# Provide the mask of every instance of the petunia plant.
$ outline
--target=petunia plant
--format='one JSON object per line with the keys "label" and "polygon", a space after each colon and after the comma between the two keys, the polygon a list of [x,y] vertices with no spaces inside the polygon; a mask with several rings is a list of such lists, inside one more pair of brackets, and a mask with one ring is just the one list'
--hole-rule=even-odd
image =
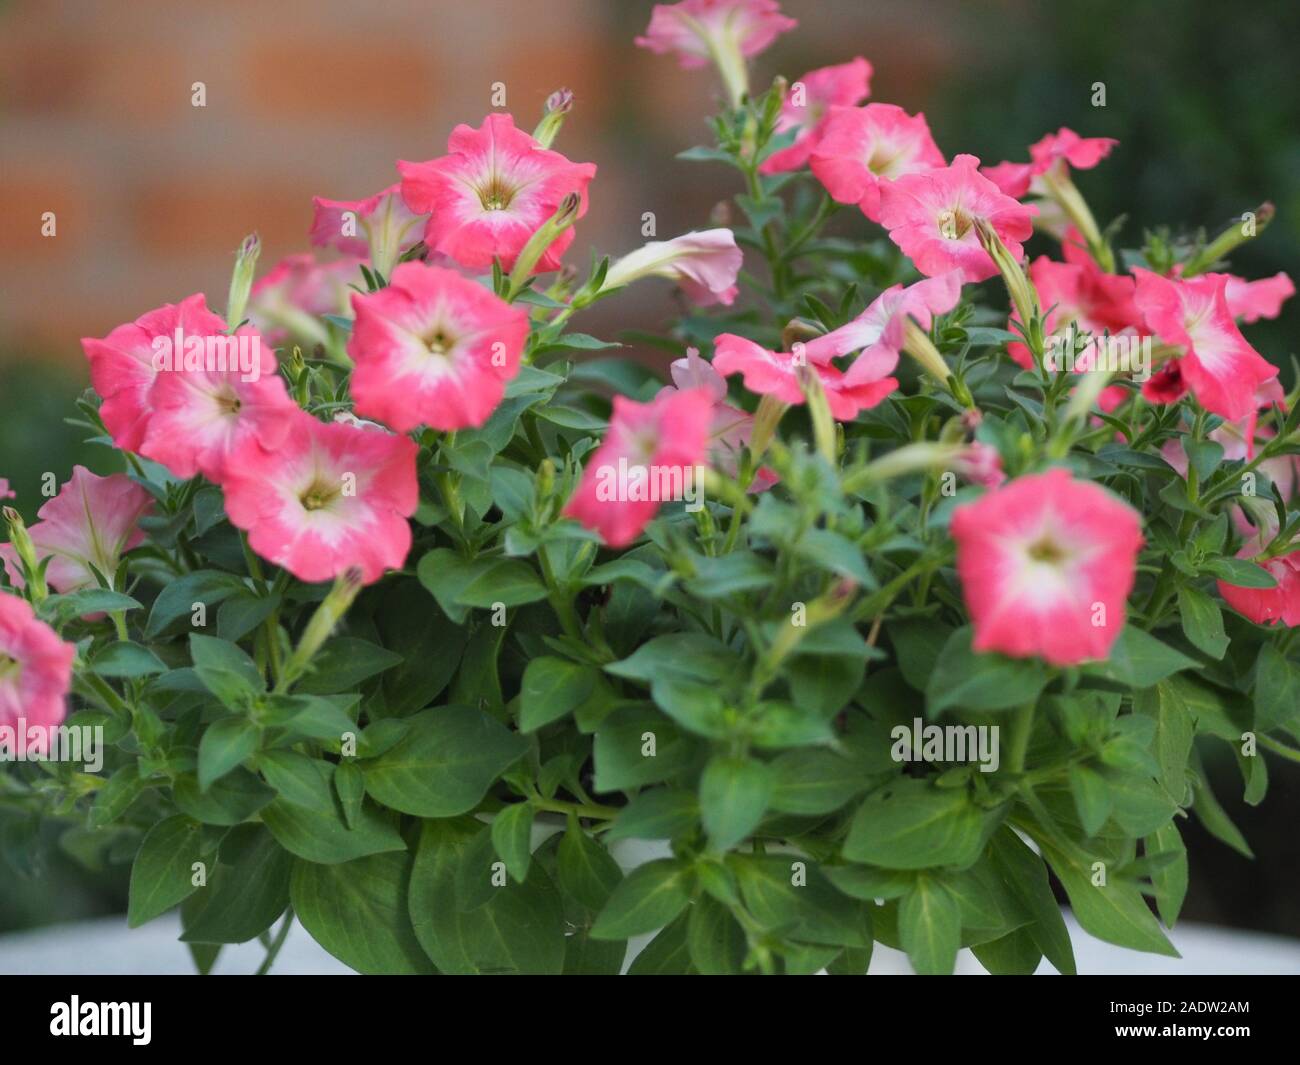
{"label": "petunia plant", "polygon": [[[257,278],[257,239],[240,248],[223,314],[197,293],[84,342],[92,383],[76,419],[122,472],[76,471],[29,526],[9,507],[0,610],[0,793],[7,818],[38,827],[86,862],[131,863],[129,921],[135,927],[178,907],[181,937],[206,972],[224,944],[262,939],[269,967],[295,920],[328,951],[363,973],[865,973],[876,943],[904,950],[919,973],[951,972],[963,946],[994,974],[1076,969],[1062,900],[1085,932],[1122,947],[1167,954],[1189,876],[1181,829],[1190,817],[1238,852],[1250,850],[1211,790],[1202,757],[1237,763],[1247,803],[1264,799],[1270,759],[1300,760],[1300,512],[1296,504],[1300,406],[1246,333],[1294,292],[1286,275],[1252,282],[1229,273],[1233,249],[1264,232],[1273,208],[1253,209],[1214,238],[1162,227],[1138,238],[1095,219],[1083,195],[1117,142],[1060,129],[1028,148],[1029,161],[989,165],[933,138],[923,115],[869,98],[871,65],[862,57],[753,89],[748,62],[793,25],[772,0],[689,0],[656,8],[641,45],[721,76],[713,142],[681,156],[733,172],[737,193],[698,231],[579,259],[573,248],[585,212],[602,210],[595,165],[562,155],[564,123],[581,119],[581,101],[557,91],[531,135],[502,111],[454,129],[441,156],[398,163],[396,183],[367,199],[316,199],[311,245]],[[655,334],[581,332],[586,310],[667,279],[690,308]]]}

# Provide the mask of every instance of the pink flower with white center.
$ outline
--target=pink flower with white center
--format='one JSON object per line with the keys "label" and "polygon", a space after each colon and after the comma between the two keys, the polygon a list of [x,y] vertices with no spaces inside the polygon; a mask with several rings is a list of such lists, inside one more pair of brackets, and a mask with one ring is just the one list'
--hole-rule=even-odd
{"label": "pink flower with white center", "polygon": [[[1249,588],[1232,585],[1221,580],[1216,583],[1219,593],[1231,607],[1254,623],[1262,625],[1281,624],[1290,627],[1300,626],[1300,548],[1257,564],[1274,578],[1276,585],[1271,588]],[[1259,538],[1255,538],[1238,552],[1237,558],[1251,559],[1261,551],[1262,545]]]}
{"label": "pink flower with white center", "polygon": [[249,319],[268,343],[279,346],[294,336],[311,344],[325,344],[329,335],[320,317],[328,314],[343,316],[347,314],[352,284],[361,285],[363,279],[359,269],[362,259],[353,257],[322,264],[309,252],[286,257],[253,285],[248,308]]}
{"label": "pink flower with white center", "polygon": [[737,246],[731,229],[719,228],[697,232],[691,232],[664,242],[651,242],[611,264],[604,282],[604,288],[616,288],[648,276],[664,277],[677,283],[693,303],[702,306],[717,304],[730,305],[738,293],[736,278],[743,264],[743,251]]}
{"label": "pink flower with white center", "polygon": [[[658,393],[660,397],[694,389],[703,389],[714,403],[710,427],[710,465],[733,477],[737,474],[739,453],[749,443],[754,419],[748,412],[727,403],[727,387],[724,379],[709,362],[701,358],[697,348],[687,348],[687,356],[672,362],[670,369],[673,384],[667,385]],[[750,492],[765,490],[777,481],[776,473],[766,468],[759,468],[750,486]]]}
{"label": "pink flower with white center", "polygon": [[1251,281],[1227,274],[1228,280],[1224,291],[1229,310],[1233,317],[1250,324],[1262,318],[1275,319],[1281,312],[1281,304],[1295,294],[1295,285],[1286,273],[1280,272],[1270,278]]}
{"label": "pink flower with white center", "polygon": [[966,282],[977,282],[998,274],[998,268],[981,244],[974,223],[980,217],[992,227],[1015,260],[1023,255],[1021,242],[1031,236],[1034,210],[1001,193],[994,184],[978,172],[979,159],[970,155],[958,155],[950,166],[905,175],[880,187],[880,222],[889,232],[890,239],[910,258],[920,272],[930,277],[959,268]]}
{"label": "pink flower with white center", "polygon": [[[82,466],[75,466],[72,477],[63,485],[58,495],[44,504],[38,512],[38,521],[27,529],[39,560],[50,557],[45,579],[60,594],[100,586],[102,580],[113,586],[124,554],[142,542],[144,537],[138,521],[152,510],[152,496],[122,473],[100,478]],[[12,544],[2,544],[0,551],[12,584],[22,586],[22,568]]]}
{"label": "pink flower with white center", "polygon": [[[1081,262],[1056,262],[1045,256],[1041,256],[1030,265],[1029,275],[1039,296],[1040,305],[1047,310],[1044,332],[1047,337],[1063,332],[1072,323],[1079,332],[1099,338],[1106,334],[1114,336],[1141,323],[1141,315],[1134,301],[1135,283],[1131,277],[1104,273],[1089,256]],[[1032,358],[1027,347],[1019,341],[1008,342],[1008,354],[1025,369],[1033,368]],[[1013,309],[1010,322],[1019,322],[1019,314]]]}
{"label": "pink flower with white center", "polygon": [[580,483],[563,512],[599,534],[607,546],[622,547],[636,539],[658,511],[662,502],[704,490],[698,480],[709,449],[714,400],[707,387],[661,394],[646,405],[615,395],[611,420],[606,436],[586,465]]}
{"label": "pink flower with white center", "polygon": [[156,375],[154,367],[155,341],[173,342],[178,331],[183,338],[224,335],[226,326],[223,320],[207,308],[203,294],[195,294],[174,305],[170,304],[144,314],[134,322],[119,326],[102,339],[82,338],[83,349],[90,363],[90,376],[93,387],[103,400],[100,415],[116,446],[127,451],[138,451],[144,439],[152,410],[148,397]]}
{"label": "pink flower with white center", "polygon": [[427,212],[413,212],[404,202],[401,183],[396,183],[377,194],[358,201],[331,200],[313,196],[314,219],[310,234],[311,244],[320,247],[332,247],[351,257],[369,257],[374,268],[387,279],[399,257],[420,241],[426,222]]}
{"label": "pink flower with white center", "polygon": [[834,200],[841,203],[855,203],[873,221],[880,221],[880,187],[908,174],[919,173],[946,166],[944,157],[935,143],[923,114],[909,115],[901,108],[891,104],[870,104],[861,108],[835,108],[827,118],[820,136],[811,153],[811,170]]}
{"label": "pink flower with white center", "polygon": [[1046,135],[1030,147],[1031,162],[1026,164],[1007,162],[983,168],[982,173],[991,180],[1006,194],[1016,199],[1032,192],[1039,196],[1045,194],[1046,188],[1036,179],[1054,168],[1067,171],[1071,167],[1077,169],[1091,169],[1108,156],[1119,142],[1111,137],[1083,138],[1069,128],[1063,127],[1056,133]]}
{"label": "pink flower with white center", "polygon": [[838,107],[853,107],[868,96],[872,66],[865,58],[857,57],[847,63],[820,68],[807,73],[792,86],[783,103],[774,129],[777,134],[798,130],[795,140],[790,145],[771,154],[759,167],[759,173],[772,174],[797,170],[805,166],[825,131],[831,114]]}
{"label": "pink flower with white center", "polygon": [[0,591],[0,728],[9,730],[6,744],[12,754],[17,744],[17,730],[23,729],[23,739],[29,750],[42,751],[48,749],[49,737],[47,730],[61,724],[66,714],[66,698],[71,686],[72,665],[76,652],[75,646],[61,640],[49,626],[37,619],[30,604],[23,599]]}
{"label": "pink flower with white center", "polygon": [[1015,657],[1042,657],[1054,665],[1064,666],[1106,657],[1124,625],[1126,601],[1135,579],[1137,553],[1143,542],[1138,512],[1097,484],[1074,480],[1066,470],[1056,467],[1044,473],[1020,477],[955,510],[950,527],[957,547],[957,571],[974,628],[973,650],[999,652]]}
{"label": "pink flower with white center", "polygon": [[736,106],[747,90],[745,59],[763,51],[780,35],[794,28],[798,22],[781,14],[776,0],[684,0],[675,4],[659,4],[654,7],[645,35],[636,38],[635,43],[658,54],[675,53],[682,69],[699,69],[713,62],[721,74],[732,106]]}
{"label": "pink flower with white center", "polygon": [[1180,386],[1189,388],[1204,409],[1233,421],[1248,416],[1255,408],[1255,395],[1259,386],[1279,373],[1243,338],[1228,307],[1225,295],[1227,275],[1207,273],[1188,280],[1172,280],[1136,267],[1136,303],[1151,330],[1166,343],[1186,349],[1184,355],[1145,383],[1144,394],[1151,402],[1162,402]]}
{"label": "pink flower with white center", "polygon": [[[558,152],[543,148],[532,136],[516,128],[510,114],[494,113],[487,116],[479,129],[459,124],[448,139],[448,155],[426,162],[398,161],[402,194],[410,211],[431,215],[423,236],[429,247],[471,270],[487,270],[497,258],[505,271],[511,270],[525,244],[570,194],[578,194],[577,218],[587,213],[587,188],[597,169],[593,163],[574,163]],[[538,273],[556,270],[575,235],[572,227],[563,230],[543,253],[535,268]]]}
{"label": "pink flower with white center", "polygon": [[275,451],[283,440],[292,414],[298,410],[278,373],[276,355],[253,328],[238,329],[236,337],[245,338],[256,362],[252,373],[235,364],[219,367],[179,367],[159,371],[148,397],[153,411],[139,453],[163,465],[175,476],[187,479],[201,473],[213,482],[220,482],[229,466],[244,461],[253,451]]}
{"label": "pink flower with white center", "polygon": [[260,556],[284,568],[302,581],[321,582],[335,578],[354,566],[361,570],[365,584],[377,582],[386,570],[402,567],[413,541],[408,519],[418,505],[416,465],[417,447],[408,437],[319,421],[300,410],[290,418],[289,431],[275,455],[263,452],[228,470],[224,485],[226,511],[233,525],[247,532],[251,548]]}
{"label": "pink flower with white center", "polygon": [[355,324],[346,350],[356,363],[350,384],[356,412],[403,432],[423,424],[442,431],[481,426],[501,402],[507,382],[517,375],[528,330],[527,311],[507,303],[481,285],[448,269],[411,262],[398,265],[388,286],[372,294],[353,294]]}

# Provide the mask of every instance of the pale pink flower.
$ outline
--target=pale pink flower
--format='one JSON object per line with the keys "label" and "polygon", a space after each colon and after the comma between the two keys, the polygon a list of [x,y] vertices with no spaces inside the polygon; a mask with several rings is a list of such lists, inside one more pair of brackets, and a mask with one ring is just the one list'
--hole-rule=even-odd
{"label": "pale pink flower", "polygon": [[[1081,261],[1060,263],[1041,256],[1030,265],[1029,275],[1038,294],[1040,306],[1045,309],[1044,334],[1050,336],[1062,332],[1072,323],[1079,332],[1099,338],[1106,334],[1115,336],[1140,324],[1142,317],[1134,301],[1135,283],[1131,277],[1106,273],[1088,256]],[[1020,341],[1008,342],[1008,353],[1020,365],[1028,370],[1033,364],[1028,348]],[[1010,322],[1019,323],[1019,316],[1013,307]]]}
{"label": "pale pink flower", "polygon": [[15,493],[11,488],[9,482],[6,478],[0,478],[0,500],[15,498]]}
{"label": "pale pink flower", "polygon": [[134,322],[119,326],[102,339],[82,338],[83,349],[89,361],[92,386],[102,399],[100,415],[115,444],[124,451],[138,451],[143,441],[152,409],[148,398],[156,373],[154,369],[155,341],[173,344],[178,334],[184,338],[224,335],[226,326],[222,319],[208,309],[203,294],[195,294],[174,305],[170,304],[144,314]]}
{"label": "pale pink flower", "polygon": [[612,263],[605,278],[604,287],[613,289],[647,276],[663,277],[675,282],[693,303],[703,306],[719,303],[730,306],[738,292],[736,278],[743,264],[743,251],[737,246],[731,229],[719,228],[697,232],[691,232],[664,242],[651,242]]}
{"label": "pale pink flower", "polygon": [[597,532],[608,546],[622,547],[636,539],[664,502],[662,487],[667,483],[683,493],[689,484],[702,493],[702,485],[694,484],[697,474],[708,455],[714,400],[706,387],[658,395],[651,403],[643,404],[615,395],[610,425],[604,439],[587,463],[577,489],[564,508],[564,513]]}
{"label": "pale pink flower", "polygon": [[910,116],[901,108],[891,104],[873,103],[861,108],[834,108],[826,120],[820,136],[811,151],[811,170],[836,202],[857,204],[872,221],[880,221],[880,187],[905,175],[945,167],[945,160],[933,139],[924,115]]}
{"label": "pale pink flower", "polygon": [[852,107],[868,97],[872,66],[865,58],[857,57],[847,63],[819,68],[806,74],[792,85],[784,101],[774,130],[778,134],[797,129],[796,138],[790,145],[771,154],[759,167],[760,174],[772,174],[797,170],[805,166],[825,131],[831,114],[839,107]]}
{"label": "pale pink flower", "polygon": [[1091,169],[1108,156],[1118,143],[1116,139],[1103,137],[1085,138],[1063,126],[1056,134],[1049,133],[1030,147],[1031,162],[1026,164],[1007,162],[983,168],[982,173],[991,180],[1006,194],[1014,198],[1019,198],[1031,192],[1041,196],[1047,189],[1035,179],[1055,168],[1068,172],[1071,167],[1077,169]]}
{"label": "pale pink flower", "polygon": [[447,269],[411,262],[398,265],[388,286],[372,294],[353,294],[355,323],[347,348],[356,365],[350,383],[356,411],[402,432],[423,424],[444,431],[481,426],[502,400],[506,383],[517,375],[529,326],[525,308],[512,306],[481,285]]}
{"label": "pale pink flower", "polygon": [[683,69],[698,69],[716,61],[720,53],[735,53],[743,57],[750,57],[764,50],[780,35],[796,27],[797,21],[782,15],[776,0],[684,0],[676,4],[655,4],[645,35],[636,38],[635,43],[658,54],[676,53]]}
{"label": "pale pink flower", "polygon": [[1142,394],[1152,402],[1170,402],[1189,388],[1204,409],[1233,421],[1244,417],[1256,409],[1255,396],[1259,386],[1279,373],[1243,338],[1228,307],[1225,295],[1227,275],[1209,273],[1186,280],[1171,280],[1137,267],[1133,272],[1137,280],[1135,300],[1149,328],[1165,342],[1183,348],[1185,353],[1147,381]]}
{"label": "pale pink flower", "polygon": [[231,338],[247,346],[249,370],[238,360],[229,360],[224,369],[217,365],[176,366],[158,372],[148,397],[152,413],[139,453],[163,465],[175,476],[186,479],[201,473],[212,481],[220,483],[229,464],[238,464],[258,450],[275,451],[285,436],[291,415],[298,409],[290,398],[279,372],[274,351],[252,327],[243,327]]}
{"label": "pale pink flower", "polygon": [[267,343],[278,346],[294,336],[311,344],[325,344],[329,335],[321,318],[325,315],[347,316],[352,284],[361,285],[363,280],[359,267],[362,259],[352,257],[322,264],[309,252],[286,257],[253,285],[247,315]]}
{"label": "pale pink flower", "polygon": [[1143,541],[1138,512],[1097,484],[1074,480],[1066,470],[1056,467],[1044,473],[1020,477],[955,510],[950,527],[957,547],[957,571],[974,628],[973,650],[999,652],[1016,657],[1041,657],[1061,667],[1106,657],[1124,625],[1127,597],[1134,584],[1137,553]]}
{"label": "pale pink flower", "polygon": [[1231,275],[1224,275],[1228,278],[1225,288],[1225,296],[1229,310],[1233,317],[1250,324],[1262,318],[1272,319],[1278,317],[1281,312],[1281,304],[1295,294],[1295,285],[1286,273],[1280,272],[1272,277],[1251,281]]}
{"label": "pale pink flower", "polygon": [[[548,220],[570,194],[578,194],[577,218],[587,211],[587,188],[597,169],[593,163],[574,163],[558,152],[543,148],[532,136],[516,128],[510,114],[494,113],[487,116],[479,129],[459,124],[448,139],[448,155],[426,162],[398,161],[402,194],[411,211],[430,215],[424,237],[430,248],[473,270],[488,270],[496,258],[508,272],[530,237]],[[535,268],[538,273],[558,269],[563,254],[575,237],[572,225],[559,234],[542,255]]]}
{"label": "pale pink flower", "polygon": [[[82,466],[75,466],[72,477],[62,486],[58,495],[44,504],[38,512],[38,521],[27,529],[39,560],[49,559],[45,580],[60,594],[115,583],[123,555],[145,539],[138,521],[152,510],[152,496],[122,473],[100,478]],[[22,586],[22,566],[11,543],[0,545],[0,552],[13,585]]]}
{"label": "pale pink flower", "polygon": [[9,752],[11,756],[19,742],[17,730],[23,729],[23,741],[31,751],[48,750],[49,730],[64,721],[76,649],[72,644],[62,641],[50,627],[36,618],[31,605],[24,599],[0,591],[0,729],[11,729]]}
{"label": "pale pink flower", "polygon": [[377,194],[358,201],[331,200],[313,196],[314,216],[309,238],[314,246],[335,248],[350,257],[368,257],[374,268],[387,278],[400,256],[420,242],[426,222],[427,212],[413,212],[404,202],[401,183],[396,183]]}
{"label": "pale pink flower", "polygon": [[413,541],[408,519],[417,507],[416,445],[408,437],[322,422],[299,410],[290,419],[290,429],[275,455],[262,452],[228,470],[224,485],[226,511],[233,525],[246,531],[254,552],[308,583],[333,579],[353,567],[361,569],[365,583],[377,581],[386,570],[402,567]]}
{"label": "pale pink flower", "polygon": [[954,468],[958,474],[971,483],[989,488],[997,487],[1006,480],[1006,475],[1002,468],[1001,456],[995,447],[979,441],[971,441],[954,460]]}
{"label": "pale pink flower", "polygon": [[923,275],[934,276],[955,269],[962,269],[964,281],[977,282],[998,274],[998,269],[979,241],[974,220],[983,219],[993,228],[1014,259],[1022,258],[1022,242],[1031,236],[1033,209],[1001,193],[993,183],[978,173],[978,159],[970,155],[958,155],[949,167],[908,174],[880,187],[880,222],[889,232],[890,239],[904,251]]}

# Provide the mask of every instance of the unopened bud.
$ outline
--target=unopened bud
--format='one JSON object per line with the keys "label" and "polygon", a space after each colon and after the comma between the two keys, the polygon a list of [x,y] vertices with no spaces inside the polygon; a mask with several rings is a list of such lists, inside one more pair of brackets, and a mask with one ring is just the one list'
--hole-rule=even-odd
{"label": "unopened bud", "polygon": [[566,88],[561,88],[550,94],[545,103],[543,116],[533,134],[535,140],[544,148],[549,148],[557,136],[565,117],[573,107],[574,93]]}
{"label": "unopened bud", "polygon": [[333,587],[316,609],[309,621],[298,644],[285,668],[279,687],[286,688],[304,673],[313,659],[357,597],[364,583],[362,570],[355,566],[349,568],[335,580]]}
{"label": "unopened bud", "polygon": [[19,559],[27,583],[31,591],[32,601],[39,603],[45,599],[48,592],[35,547],[21,515],[14,507],[5,506],[2,511],[4,519],[8,527],[10,543]]}
{"label": "unopened bud", "polygon": [[237,253],[229,290],[226,319],[228,332],[233,333],[243,320],[254,278],[256,266],[261,250],[260,240],[256,232],[246,237]]}

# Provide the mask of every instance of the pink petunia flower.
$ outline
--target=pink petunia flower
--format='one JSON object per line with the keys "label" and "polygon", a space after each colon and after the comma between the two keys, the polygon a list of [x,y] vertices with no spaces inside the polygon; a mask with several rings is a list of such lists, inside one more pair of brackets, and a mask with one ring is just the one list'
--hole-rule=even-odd
{"label": "pink petunia flower", "polygon": [[736,278],[743,264],[743,253],[737,245],[731,229],[719,228],[697,232],[691,232],[664,242],[651,242],[611,264],[605,279],[604,288],[616,288],[647,276],[664,277],[677,283],[693,303],[703,306],[719,303],[730,306],[738,293]]}
{"label": "pink petunia flower", "polygon": [[148,397],[155,378],[154,357],[160,345],[174,344],[177,335],[184,339],[224,335],[226,326],[222,319],[208,309],[203,294],[195,294],[174,305],[170,304],[144,314],[134,322],[117,327],[104,339],[82,338],[83,349],[89,361],[92,386],[103,400],[100,415],[116,446],[127,451],[138,451],[143,441],[152,409]]}
{"label": "pink petunia flower", "polygon": [[[579,195],[577,218],[587,213],[587,188],[597,169],[593,163],[574,163],[558,152],[542,148],[532,136],[516,128],[510,114],[492,113],[477,130],[464,124],[456,126],[448,141],[448,155],[426,162],[398,161],[402,194],[410,211],[430,215],[424,237],[431,249],[446,255],[467,269],[486,270],[497,258],[508,272],[528,240],[557,210],[569,194]],[[539,259],[535,272],[555,271],[575,235],[572,226],[559,234]]]}
{"label": "pink petunia flower", "polygon": [[0,478],[0,500],[15,498],[15,493],[11,488],[9,482],[6,478]]}
{"label": "pink petunia flower", "polygon": [[674,4],[656,4],[645,34],[636,38],[635,43],[658,54],[675,53],[682,69],[699,69],[713,62],[721,74],[734,107],[747,89],[745,59],[763,51],[780,35],[794,28],[798,22],[781,14],[776,0],[684,0]]}
{"label": "pink petunia flower", "polygon": [[248,308],[249,319],[268,343],[278,346],[294,336],[313,344],[325,344],[329,334],[320,318],[327,314],[346,315],[349,306],[350,284],[361,284],[360,258],[352,257],[328,263],[320,263],[310,252],[286,257],[253,285]]}
{"label": "pink petunia flower", "polygon": [[994,184],[978,172],[979,159],[970,155],[958,155],[950,166],[905,175],[880,187],[880,222],[889,232],[890,239],[910,258],[920,272],[930,277],[959,268],[965,281],[978,282],[999,273],[996,264],[980,244],[974,221],[982,217],[995,231],[1014,259],[1022,258],[1021,242],[1031,236],[1034,210],[1001,193]]}
{"label": "pink petunia flower", "polygon": [[1152,377],[1144,386],[1143,394],[1150,402],[1170,402],[1189,388],[1204,409],[1233,421],[1248,416],[1255,408],[1256,389],[1279,372],[1244,339],[1234,320],[1225,297],[1227,275],[1209,273],[1186,280],[1171,280],[1137,267],[1135,302],[1145,317],[1147,326],[1165,342],[1184,349],[1186,353]]}
{"label": "pink petunia flower", "polygon": [[982,173],[992,181],[1007,195],[1017,199],[1031,192],[1037,195],[1045,195],[1046,189],[1036,179],[1054,168],[1091,169],[1108,156],[1118,143],[1116,139],[1100,137],[1086,138],[1063,126],[1057,133],[1046,135],[1030,147],[1031,163],[1006,162],[983,168]]}
{"label": "pink petunia flower", "polygon": [[[726,402],[727,387],[724,379],[713,366],[699,355],[698,348],[687,348],[687,357],[673,361],[670,367],[672,382],[658,393],[659,397],[693,389],[704,389],[714,405],[710,427],[710,465],[733,477],[737,474],[739,453],[750,441],[754,420],[751,414]],[[771,469],[760,468],[755,474],[749,490],[753,492],[767,489],[779,479]]]}
{"label": "pink petunia flower", "polygon": [[49,729],[59,725],[66,715],[66,700],[71,684],[72,665],[77,651],[74,646],[61,640],[50,626],[37,619],[30,604],[21,598],[0,591],[0,729],[9,730],[5,740],[11,757],[18,742],[18,730],[22,728],[27,749],[48,750]]}
{"label": "pink petunia flower", "polygon": [[880,187],[903,176],[944,167],[945,159],[933,139],[923,114],[909,115],[901,108],[891,104],[870,104],[862,108],[834,108],[826,120],[821,133],[811,152],[811,170],[836,202],[857,204],[871,221],[880,221]]}
{"label": "pink petunia flower", "polygon": [[[1300,626],[1300,546],[1293,551],[1257,564],[1274,578],[1276,585],[1271,588],[1249,588],[1233,585],[1221,580],[1216,583],[1219,593],[1232,608],[1256,624],[1267,625],[1280,624],[1290,627]],[[1255,538],[1239,551],[1237,557],[1249,559],[1258,554],[1262,546],[1259,538]]]}
{"label": "pink petunia flower", "polygon": [[973,650],[999,652],[1016,657],[1040,656],[1056,666],[1106,658],[1124,623],[1127,597],[1135,581],[1137,553],[1143,541],[1138,512],[1097,484],[1074,480],[1066,470],[1056,467],[1044,473],[1020,477],[955,510],[950,528],[957,547],[957,570],[974,628]]}
{"label": "pink petunia flower", "polygon": [[482,286],[448,269],[411,262],[398,265],[388,286],[372,294],[353,294],[355,323],[347,349],[356,366],[350,383],[356,411],[403,432],[422,424],[445,431],[482,425],[501,401],[507,382],[517,375],[529,326],[525,308],[512,306]]}
{"label": "pink petunia flower", "polygon": [[685,498],[689,492],[702,493],[703,487],[698,482],[701,465],[708,455],[715,400],[706,387],[661,394],[645,405],[621,396],[614,396],[612,418],[604,439],[586,465],[580,483],[563,512],[599,534],[608,546],[619,547],[634,541],[657,512],[661,503],[673,498]]}
{"label": "pink petunia flower", "polygon": [[385,571],[403,566],[413,540],[407,519],[417,508],[416,444],[407,437],[319,421],[300,410],[290,418],[289,432],[275,454],[262,452],[229,469],[223,484],[226,511],[233,525],[248,532],[249,544],[258,555],[284,568],[302,581],[319,582],[335,578],[353,566],[360,568],[365,584],[377,581]]}
{"label": "pink petunia flower", "polygon": [[[1046,337],[1059,333],[1072,324],[1081,332],[1099,338],[1106,334],[1114,336],[1141,323],[1141,315],[1134,301],[1135,283],[1131,277],[1106,273],[1086,254],[1081,261],[1060,263],[1042,255],[1030,265],[1029,275],[1038,294],[1040,305],[1047,311],[1043,328]],[[1020,341],[1008,342],[1008,354],[1025,369],[1032,369],[1032,358],[1027,347]],[[1019,322],[1019,314],[1013,309],[1010,322]]]}
{"label": "pink petunia flower", "polygon": [[1228,274],[1225,289],[1225,296],[1229,310],[1233,317],[1250,324],[1262,318],[1272,319],[1280,316],[1282,303],[1295,294],[1295,285],[1285,272],[1280,272],[1272,277],[1251,281]]}
{"label": "pink petunia flower", "polygon": [[332,247],[351,257],[369,257],[371,263],[384,277],[388,277],[399,257],[420,241],[428,212],[415,212],[406,207],[400,182],[366,199],[354,201],[331,200],[313,196],[314,219],[310,232],[311,244],[320,247]]}
{"label": "pink petunia flower", "polygon": [[[82,466],[75,466],[72,477],[63,485],[58,495],[39,508],[38,521],[27,529],[40,561],[49,556],[46,578],[50,586],[62,593],[101,586],[101,577],[112,587],[124,554],[142,542],[144,537],[138,521],[152,510],[152,496],[122,473],[100,478]],[[0,551],[11,581],[16,587],[23,584],[22,567],[11,544],[2,544]]]}
{"label": "pink petunia flower", "polygon": [[958,474],[971,483],[989,488],[997,487],[1007,479],[1002,467],[1001,457],[996,448],[980,441],[971,441],[954,460],[954,468]]}
{"label": "pink petunia flower", "polygon": [[774,129],[777,134],[798,130],[795,140],[790,145],[771,154],[759,167],[759,173],[773,174],[797,170],[805,166],[827,128],[830,116],[839,107],[852,107],[868,97],[872,66],[865,58],[857,57],[847,63],[820,68],[807,73],[792,86],[783,103]]}
{"label": "pink petunia flower", "polygon": [[262,343],[257,330],[244,326],[231,339],[241,342],[240,359],[212,364],[180,365],[158,371],[148,397],[152,412],[139,453],[165,466],[175,476],[187,479],[199,474],[220,483],[228,466],[246,461],[254,451],[274,451],[284,439],[291,415],[298,409],[288,394],[278,370],[274,349]]}

